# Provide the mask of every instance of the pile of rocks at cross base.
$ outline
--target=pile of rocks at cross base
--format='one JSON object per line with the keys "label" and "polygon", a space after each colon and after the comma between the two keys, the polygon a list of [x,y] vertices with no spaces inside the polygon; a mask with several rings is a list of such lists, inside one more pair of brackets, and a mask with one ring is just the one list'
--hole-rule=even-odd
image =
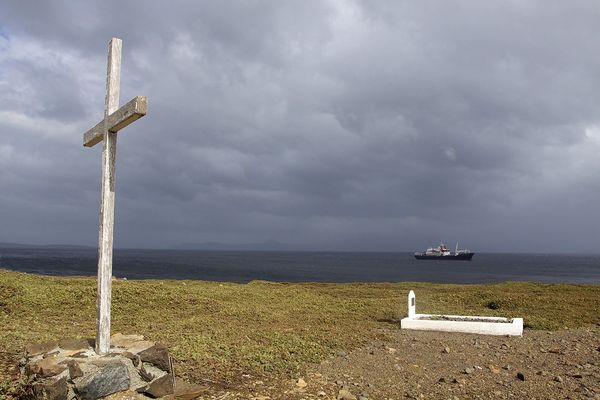
{"label": "pile of rocks at cross base", "polygon": [[193,398],[200,395],[196,388],[180,396],[173,396],[175,387],[175,377],[172,360],[167,348],[157,343],[145,340],[142,335],[124,335],[117,333],[111,337],[111,347],[107,355],[97,355],[93,348],[94,340],[76,339],[30,345],[25,348],[26,355],[21,364],[21,371],[27,381],[34,399],[55,400],[68,400],[75,399],[90,400],[113,395],[111,398],[119,398],[118,393],[123,394],[122,398],[158,398],[170,395],[174,398]]}

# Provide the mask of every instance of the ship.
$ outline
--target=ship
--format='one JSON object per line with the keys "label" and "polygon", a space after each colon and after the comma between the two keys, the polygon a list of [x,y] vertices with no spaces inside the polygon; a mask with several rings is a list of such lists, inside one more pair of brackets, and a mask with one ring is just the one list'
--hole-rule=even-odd
{"label": "ship", "polygon": [[457,241],[456,247],[454,253],[451,252],[443,242],[437,247],[432,247],[428,248],[426,252],[415,252],[414,255],[416,259],[423,260],[459,260],[470,261],[475,253],[465,249],[459,250]]}

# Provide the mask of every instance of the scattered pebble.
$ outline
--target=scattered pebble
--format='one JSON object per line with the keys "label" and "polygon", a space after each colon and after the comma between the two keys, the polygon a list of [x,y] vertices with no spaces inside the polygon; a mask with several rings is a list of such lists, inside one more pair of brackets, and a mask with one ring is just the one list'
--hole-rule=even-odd
{"label": "scattered pebble", "polygon": [[516,376],[519,380],[524,381],[525,381],[525,376],[522,372],[518,372]]}
{"label": "scattered pebble", "polygon": [[450,349],[449,347],[445,347],[443,351],[443,353],[448,354],[450,353]]}
{"label": "scattered pebble", "polygon": [[563,378],[560,376],[556,376],[553,380],[556,382],[562,383],[563,382]]}
{"label": "scattered pebble", "polygon": [[501,373],[500,372],[500,369],[497,367],[493,365],[489,365],[488,367],[492,373],[497,374]]}
{"label": "scattered pebble", "polygon": [[341,389],[338,393],[337,400],[357,400],[357,397],[355,396],[349,391],[345,389]]}
{"label": "scattered pebble", "polygon": [[468,368],[465,368],[464,373],[467,374],[472,374],[474,371],[474,369],[470,367],[466,367]]}
{"label": "scattered pebble", "polygon": [[300,388],[304,388],[308,385],[307,384],[303,378],[299,378],[296,383],[296,386]]}

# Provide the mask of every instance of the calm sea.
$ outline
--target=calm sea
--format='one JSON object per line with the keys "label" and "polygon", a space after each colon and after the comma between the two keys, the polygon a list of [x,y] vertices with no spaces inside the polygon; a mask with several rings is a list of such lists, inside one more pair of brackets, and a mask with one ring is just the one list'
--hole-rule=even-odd
{"label": "calm sea", "polygon": [[[284,252],[145,250],[133,250],[117,249],[114,254],[113,273],[116,277],[132,279],[190,279],[237,282],[246,282],[258,279],[262,280],[296,282],[387,282],[410,281],[457,283],[476,283],[506,281],[534,281],[539,282],[600,283],[600,255],[493,254],[489,253],[476,254],[472,261],[437,261],[415,260],[411,253],[339,252]],[[0,249],[0,268],[47,275],[80,275],[95,276],[97,267],[97,251],[93,249],[70,249],[37,248],[33,249]]]}

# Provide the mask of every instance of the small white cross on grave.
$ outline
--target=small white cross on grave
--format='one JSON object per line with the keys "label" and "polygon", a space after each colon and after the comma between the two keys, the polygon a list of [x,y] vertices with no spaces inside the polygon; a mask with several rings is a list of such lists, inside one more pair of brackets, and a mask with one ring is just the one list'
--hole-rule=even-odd
{"label": "small white cross on grave", "polygon": [[100,206],[97,293],[97,330],[95,350],[99,354],[106,354],[110,347],[110,323],[112,263],[115,189],[115,168],[117,132],[136,120],[144,116],[147,111],[147,97],[138,95],[122,107],[118,109],[119,101],[120,72],[122,40],[113,37],[109,43],[104,119],[83,135],[83,143],[84,147],[91,147],[103,141],[102,164],[102,178]]}

